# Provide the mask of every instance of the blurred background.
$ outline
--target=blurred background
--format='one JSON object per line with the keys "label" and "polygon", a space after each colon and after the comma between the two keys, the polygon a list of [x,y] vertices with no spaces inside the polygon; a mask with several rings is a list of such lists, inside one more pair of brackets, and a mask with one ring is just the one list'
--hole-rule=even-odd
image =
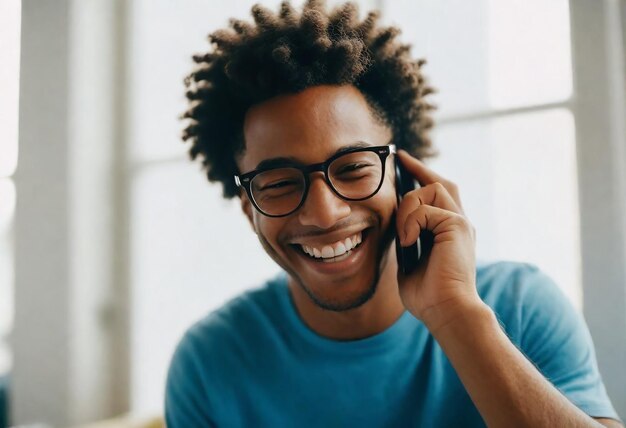
{"label": "blurred background", "polygon": [[[166,369],[177,341],[191,323],[247,288],[254,287],[279,270],[259,245],[236,201],[223,201],[220,186],[208,183],[198,165],[190,162],[179,136],[183,125],[176,117],[186,109],[182,79],[192,68],[191,54],[208,50],[207,33],[225,26],[229,17],[249,18],[254,0],[0,0],[0,425],[80,426],[126,414],[111,426],[134,426],[161,416]],[[508,259],[534,263],[550,275],[587,321],[595,343],[598,360],[608,392],[622,418],[626,417],[626,194],[625,87],[626,1],[620,0],[359,0],[362,15],[370,8],[381,9],[384,23],[398,25],[403,31],[401,40],[412,43],[414,56],[428,59],[426,73],[439,92],[431,98],[438,106],[434,141],[441,154],[430,166],[459,185],[466,212],[477,229],[478,258],[489,260]],[[279,0],[265,0],[260,3],[277,9]]]}

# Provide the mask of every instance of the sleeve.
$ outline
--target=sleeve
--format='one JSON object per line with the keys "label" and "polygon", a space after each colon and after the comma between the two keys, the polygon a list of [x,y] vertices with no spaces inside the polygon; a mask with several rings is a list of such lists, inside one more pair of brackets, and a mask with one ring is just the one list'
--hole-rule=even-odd
{"label": "sleeve", "polygon": [[606,392],[597,364],[592,338],[581,314],[575,310],[567,298],[550,278],[534,266],[529,274],[526,292],[522,295],[521,324],[521,349],[543,374],[556,387],[574,404],[590,416],[619,419]]}
{"label": "sleeve", "polygon": [[192,340],[192,335],[188,332],[177,346],[171,361],[167,376],[165,392],[165,406],[164,410],[166,426],[170,428],[189,428],[212,427],[216,426],[211,418],[208,398],[202,380],[203,369],[199,362],[199,357]]}

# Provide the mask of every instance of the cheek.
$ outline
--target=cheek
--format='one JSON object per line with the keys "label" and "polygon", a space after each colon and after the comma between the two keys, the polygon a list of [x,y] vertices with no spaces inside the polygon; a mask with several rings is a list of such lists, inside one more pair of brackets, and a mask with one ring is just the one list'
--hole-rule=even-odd
{"label": "cheek", "polygon": [[284,219],[267,217],[255,211],[253,218],[255,230],[258,236],[263,238],[268,243],[275,247],[280,235],[281,230],[284,228]]}
{"label": "cheek", "polygon": [[283,251],[277,243],[278,231],[275,222],[270,221],[273,220],[260,214],[255,214],[254,219],[254,227],[258,240],[265,251],[275,262],[281,266],[283,266],[283,260],[284,258]]}
{"label": "cheek", "polygon": [[385,211],[390,213],[394,211],[397,207],[397,200],[395,186],[395,171],[387,169],[385,175],[385,179],[377,195],[376,196],[379,200],[380,205],[385,207]]}
{"label": "cheek", "polygon": [[385,178],[381,187],[380,192],[384,192],[393,194],[395,198],[395,166],[393,162],[389,161],[386,165],[385,172]]}
{"label": "cheek", "polygon": [[387,177],[376,195],[370,199],[366,201],[369,208],[376,211],[381,218],[383,230],[387,228],[394,213],[397,207],[397,201],[395,191],[395,186],[393,181]]}

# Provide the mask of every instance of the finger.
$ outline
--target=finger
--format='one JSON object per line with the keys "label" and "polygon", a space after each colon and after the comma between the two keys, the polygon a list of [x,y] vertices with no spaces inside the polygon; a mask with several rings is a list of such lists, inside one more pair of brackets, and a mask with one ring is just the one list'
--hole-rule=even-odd
{"label": "finger", "polygon": [[427,205],[436,207],[462,215],[463,213],[447,190],[442,184],[437,182],[414,190],[406,194],[397,209],[396,218],[398,234],[403,237],[404,225],[407,218],[415,209],[421,205]]}
{"label": "finger", "polygon": [[426,166],[426,164],[411,155],[405,150],[399,148],[397,155],[405,168],[423,185],[430,184],[436,182],[441,182],[445,181],[445,178],[441,176]]}
{"label": "finger", "polygon": [[411,175],[413,175],[422,186],[438,182],[444,185],[462,212],[463,210],[457,185],[451,181],[438,174],[428,167],[421,161],[411,155],[406,151],[402,149],[398,149],[397,155],[403,165]]}
{"label": "finger", "polygon": [[401,240],[401,246],[413,245],[417,240],[422,230],[431,230],[436,240],[438,235],[448,232],[458,232],[465,233],[472,238],[472,225],[468,222],[466,218],[456,213],[427,205],[421,205],[408,216],[405,226],[406,233],[405,238]]}

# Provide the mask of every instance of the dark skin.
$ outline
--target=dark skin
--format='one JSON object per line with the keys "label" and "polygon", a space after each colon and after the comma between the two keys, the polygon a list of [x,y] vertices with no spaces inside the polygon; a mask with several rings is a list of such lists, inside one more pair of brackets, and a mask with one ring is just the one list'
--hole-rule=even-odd
{"label": "dark skin", "polygon": [[[491,426],[511,426],[511,420],[524,426],[623,426],[610,419],[592,419],[572,404],[551,385],[519,351],[502,331],[493,313],[479,298],[475,284],[475,230],[464,214],[457,187],[405,152],[397,153],[405,167],[424,186],[407,195],[397,208],[393,180],[392,157],[387,159],[386,176],[381,189],[373,198],[351,203],[337,197],[326,184],[321,172],[312,173],[308,197],[300,209],[287,217],[273,218],[264,216],[254,209],[244,191],[241,195],[241,206],[265,250],[289,275],[289,289],[298,313],[309,327],[322,336],[339,340],[364,338],[384,331],[407,310],[423,322],[441,346],[487,424]],[[354,86],[315,86],[295,95],[283,95],[255,106],[248,111],[244,126],[246,150],[237,160],[240,171],[247,172],[256,168],[261,161],[276,157],[292,157],[305,164],[323,162],[341,147],[359,142],[374,146],[388,144],[392,132],[373,115],[364,97]],[[300,255],[294,244],[322,246],[366,230],[357,263],[344,271],[331,274],[322,272]],[[429,259],[411,276],[398,275],[393,237],[396,232],[404,245],[414,243],[423,227],[435,234],[435,243]],[[397,222],[394,228],[391,217],[397,210]]]}
{"label": "dark skin", "polygon": [[[321,172],[311,175],[311,187],[306,201],[299,211],[286,218],[271,218],[263,216],[251,207],[246,196],[242,198],[243,207],[261,242],[270,256],[291,275],[290,290],[298,311],[308,326],[323,336],[335,339],[355,339],[373,335],[386,329],[398,319],[405,309],[401,301],[396,283],[395,253],[388,253],[384,260],[377,260],[375,245],[369,245],[365,265],[370,268],[355,275],[323,275],[304,267],[300,255],[287,243],[295,241],[302,243],[316,244],[334,242],[364,228],[370,228],[369,244],[379,241],[384,231],[388,229],[395,204],[394,186],[389,176],[375,197],[356,203],[349,203],[336,197],[325,184]],[[373,119],[368,109],[354,109],[352,93],[333,93],[333,103],[327,106],[324,90],[313,88],[296,97],[276,99],[253,108],[249,111],[244,129],[246,141],[255,142],[247,145],[245,156],[240,161],[241,171],[253,170],[260,160],[278,156],[292,156],[305,163],[319,162],[328,158],[341,146],[361,141],[374,145],[384,145],[390,140],[391,132]],[[303,288],[302,283],[322,301],[348,303],[367,293],[375,276],[374,265],[380,266],[380,279],[376,293],[367,303],[353,309],[339,312],[326,310],[315,304]],[[290,108],[291,100],[307,108]],[[393,171],[388,166],[387,176]],[[331,288],[327,282],[335,284]]]}

